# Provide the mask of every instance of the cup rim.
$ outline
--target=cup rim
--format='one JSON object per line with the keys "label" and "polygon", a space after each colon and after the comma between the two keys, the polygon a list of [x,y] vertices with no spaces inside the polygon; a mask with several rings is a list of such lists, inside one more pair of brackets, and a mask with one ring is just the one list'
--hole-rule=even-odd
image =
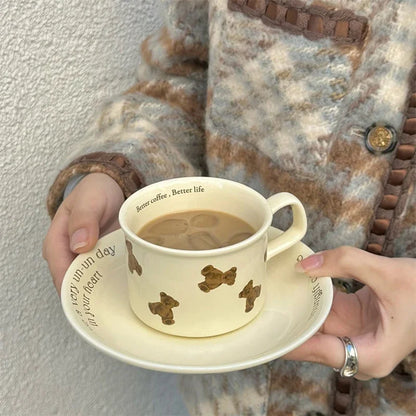
{"label": "cup rim", "polygon": [[[120,209],[118,218],[121,229],[130,239],[143,246],[155,251],[170,255],[186,257],[211,257],[217,255],[223,255],[231,252],[235,252],[253,244],[265,235],[272,222],[273,213],[265,198],[260,193],[246,185],[232,180],[216,177],[194,176],[188,177],[179,177],[155,182],[144,187],[136,191],[125,200]],[[186,181],[190,183],[198,181],[211,182],[219,182],[226,183],[244,190],[257,198],[263,205],[266,216],[262,224],[256,232],[248,238],[238,243],[219,248],[203,250],[188,250],[171,248],[157,245],[141,238],[134,232],[130,228],[127,224],[126,216],[126,212],[130,207],[137,194],[145,189],[156,188],[162,184],[169,186],[182,181]]]}

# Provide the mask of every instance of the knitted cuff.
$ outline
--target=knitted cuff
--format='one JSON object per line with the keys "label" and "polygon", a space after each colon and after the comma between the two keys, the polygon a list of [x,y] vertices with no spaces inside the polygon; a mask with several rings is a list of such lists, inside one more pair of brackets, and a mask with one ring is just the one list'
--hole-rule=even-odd
{"label": "knitted cuff", "polygon": [[60,172],[51,187],[48,195],[47,202],[48,213],[52,219],[63,199],[64,191],[69,181],[74,175],[94,173],[104,173],[110,176],[119,184],[126,198],[140,188],[144,186],[144,182],[140,174],[123,154],[117,153],[96,152],[82,156],[76,159]]}

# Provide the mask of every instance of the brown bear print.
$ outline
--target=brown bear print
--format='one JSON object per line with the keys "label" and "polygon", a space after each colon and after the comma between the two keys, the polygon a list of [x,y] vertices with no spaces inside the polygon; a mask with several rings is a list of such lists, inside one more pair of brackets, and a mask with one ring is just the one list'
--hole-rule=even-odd
{"label": "brown bear print", "polygon": [[172,325],[175,323],[172,308],[179,306],[179,302],[170,296],[163,292],[160,292],[160,302],[153,302],[148,304],[150,310],[153,314],[158,315],[162,318],[162,323],[166,325]]}
{"label": "brown bear print", "polygon": [[126,245],[128,252],[128,268],[132,274],[135,270],[140,277],[142,274],[142,268],[140,264],[138,262],[133,253],[133,250],[132,245],[130,241],[126,240]]}
{"label": "brown bear print", "polygon": [[226,272],[222,272],[221,270],[217,269],[211,265],[207,265],[201,270],[201,274],[206,278],[203,282],[198,283],[199,288],[204,292],[208,293],[212,290],[217,288],[224,283],[230,286],[235,283],[236,276],[236,272],[237,268],[233,267]]}
{"label": "brown bear print", "polygon": [[253,308],[255,299],[260,296],[261,289],[261,285],[255,286],[253,288],[253,280],[250,280],[246,286],[244,288],[239,294],[239,298],[246,298],[246,305],[245,312],[250,312]]}

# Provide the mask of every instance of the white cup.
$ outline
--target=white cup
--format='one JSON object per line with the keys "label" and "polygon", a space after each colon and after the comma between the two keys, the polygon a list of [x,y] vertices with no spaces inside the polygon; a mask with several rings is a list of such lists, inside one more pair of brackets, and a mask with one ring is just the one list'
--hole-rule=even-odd
{"label": "white cup", "polygon": [[[158,182],[140,189],[125,201],[119,213],[119,220],[126,239],[126,253],[129,299],[131,308],[140,320],[152,328],[168,334],[190,337],[204,337],[218,335],[232,331],[246,325],[258,315],[264,305],[266,293],[266,264],[268,260],[301,240],[306,233],[307,223],[305,211],[301,203],[294,195],[285,192],[276,194],[267,199],[249,187],[233,181],[210,177],[185,177]],[[234,245],[207,250],[181,250],[155,245],[137,236],[137,232],[146,224],[157,218],[173,213],[194,210],[206,210],[223,212],[242,219],[255,229],[255,234]],[[267,232],[275,212],[290,205],[293,215],[292,225],[284,233],[269,241]]]}

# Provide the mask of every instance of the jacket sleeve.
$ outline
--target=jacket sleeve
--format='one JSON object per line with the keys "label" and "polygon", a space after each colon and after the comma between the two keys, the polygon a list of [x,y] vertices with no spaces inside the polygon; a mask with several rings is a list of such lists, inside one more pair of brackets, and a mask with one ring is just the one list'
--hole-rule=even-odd
{"label": "jacket sleeve", "polygon": [[109,175],[119,183],[126,197],[145,184],[172,177],[199,175],[204,173],[204,113],[205,109],[208,50],[208,17],[207,2],[203,0],[188,2],[177,0],[164,2],[165,15],[164,24],[157,32],[146,39],[141,46],[141,63],[137,72],[137,83],[127,91],[110,99],[99,108],[85,136],[75,147],[70,155],[61,166],[65,166],[57,175],[50,189],[47,201],[49,215],[53,217],[62,200],[64,191],[69,181],[74,175],[103,172]]}

